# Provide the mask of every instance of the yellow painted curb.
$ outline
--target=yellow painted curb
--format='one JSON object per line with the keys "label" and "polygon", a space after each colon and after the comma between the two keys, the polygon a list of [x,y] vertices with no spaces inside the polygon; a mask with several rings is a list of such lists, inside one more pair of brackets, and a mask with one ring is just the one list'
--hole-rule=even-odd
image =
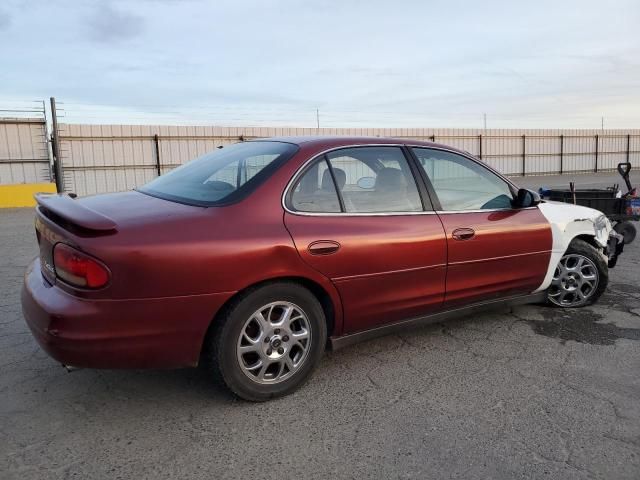
{"label": "yellow painted curb", "polygon": [[26,207],[35,206],[36,202],[34,198],[34,194],[39,192],[56,193],[56,187],[54,183],[36,183],[34,184],[24,184],[0,185],[0,208],[5,208]]}

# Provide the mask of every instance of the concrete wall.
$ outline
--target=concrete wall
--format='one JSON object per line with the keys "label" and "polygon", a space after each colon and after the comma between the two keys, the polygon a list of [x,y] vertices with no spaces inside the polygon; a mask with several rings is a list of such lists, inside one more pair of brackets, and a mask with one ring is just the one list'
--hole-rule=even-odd
{"label": "concrete wall", "polygon": [[529,175],[556,173],[563,171],[594,171],[597,163],[598,170],[613,170],[619,162],[629,159],[636,168],[640,166],[640,130],[575,130],[431,129],[406,128],[388,129],[360,128],[304,128],[172,126],[96,125],[61,124],[59,128],[61,157],[64,175],[64,189],[81,195],[126,190],[142,185],[156,176],[220,146],[228,145],[239,141],[264,137],[298,135],[335,135],[380,136],[410,139],[431,140],[468,151],[504,173],[514,175]]}
{"label": "concrete wall", "polygon": [[46,136],[46,125],[44,119],[27,118],[17,119],[0,118],[0,185],[41,183],[50,181],[50,166]]}

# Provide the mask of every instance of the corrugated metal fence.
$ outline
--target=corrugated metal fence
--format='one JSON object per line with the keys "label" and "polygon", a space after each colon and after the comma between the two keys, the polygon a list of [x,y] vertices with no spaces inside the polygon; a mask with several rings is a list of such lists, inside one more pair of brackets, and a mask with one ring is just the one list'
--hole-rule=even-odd
{"label": "corrugated metal fence", "polygon": [[615,169],[618,163],[628,161],[636,168],[640,168],[640,130],[585,130],[417,129],[329,128],[323,129],[305,128],[174,126],[95,125],[61,124],[58,128],[60,157],[62,162],[64,189],[82,195],[127,190],[142,185],[156,176],[220,146],[230,145],[239,141],[274,136],[303,135],[335,135],[380,136],[434,141],[468,151],[507,175],[534,175],[573,172],[609,171]]}
{"label": "corrugated metal fence", "polygon": [[46,123],[44,118],[1,118],[0,123],[0,185],[49,182],[51,180],[50,161],[49,157],[46,130]]}

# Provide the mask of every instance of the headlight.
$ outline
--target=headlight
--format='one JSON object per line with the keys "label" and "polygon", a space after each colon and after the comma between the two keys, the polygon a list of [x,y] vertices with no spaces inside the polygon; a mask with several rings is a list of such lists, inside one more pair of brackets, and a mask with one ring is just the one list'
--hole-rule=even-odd
{"label": "headlight", "polygon": [[595,223],[595,227],[596,231],[607,230],[611,227],[609,221],[605,215],[601,215],[596,218]]}
{"label": "headlight", "polygon": [[611,223],[605,215],[601,215],[596,218],[594,222],[594,226],[595,236],[597,240],[601,245],[606,246],[608,239],[608,233],[612,230]]}

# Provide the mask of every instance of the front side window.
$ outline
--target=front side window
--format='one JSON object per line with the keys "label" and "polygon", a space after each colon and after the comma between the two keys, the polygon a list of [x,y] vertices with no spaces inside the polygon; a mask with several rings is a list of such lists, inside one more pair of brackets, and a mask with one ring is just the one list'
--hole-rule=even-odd
{"label": "front side window", "polygon": [[408,163],[401,149],[397,147],[371,147],[346,148],[331,152],[314,163],[297,182],[292,191],[290,203],[294,210],[305,212],[314,212],[337,213],[342,211],[350,213],[420,212],[423,208],[416,184]]}
{"label": "front side window", "polygon": [[153,180],[139,189],[143,193],[178,202],[201,206],[211,206],[229,203],[243,198],[256,188],[261,182],[267,178],[282,164],[296,153],[299,148],[295,145],[282,142],[256,141],[236,144],[213,152],[191,161]]}
{"label": "front side window", "polygon": [[432,185],[444,211],[480,210],[485,209],[503,209],[512,208],[513,195],[508,183],[487,169],[473,161],[455,153],[433,149],[421,148],[412,148]]}

